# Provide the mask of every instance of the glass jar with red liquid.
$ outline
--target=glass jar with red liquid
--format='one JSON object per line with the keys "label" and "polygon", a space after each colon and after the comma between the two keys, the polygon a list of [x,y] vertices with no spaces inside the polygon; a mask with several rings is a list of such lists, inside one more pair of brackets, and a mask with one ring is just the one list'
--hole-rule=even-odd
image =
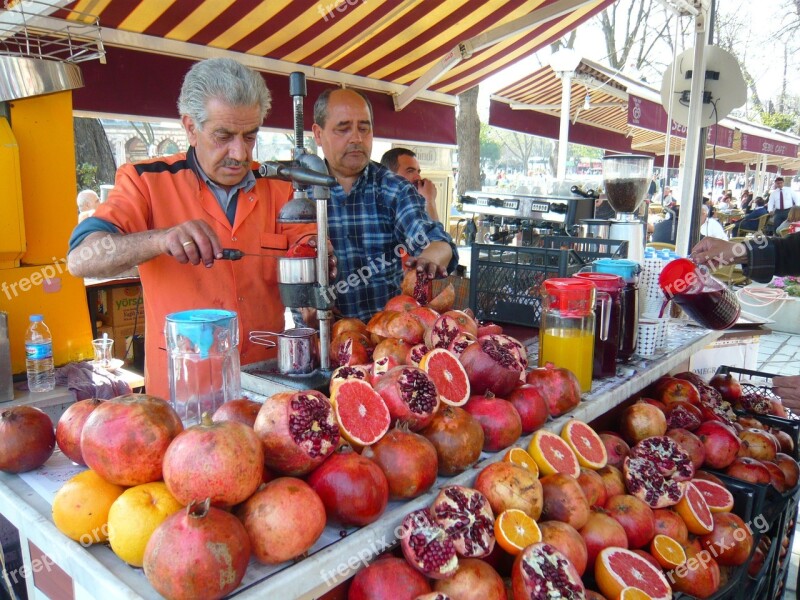
{"label": "glass jar with red liquid", "polygon": [[625,287],[625,282],[620,276],[606,273],[582,272],[574,275],[574,277],[589,280],[595,284],[597,292],[597,300],[595,306],[595,313],[597,320],[594,337],[593,377],[598,378],[614,376],[616,372],[616,364],[620,342],[622,302],[622,294]]}
{"label": "glass jar with red liquid", "polygon": [[618,360],[625,362],[631,359],[637,348],[639,305],[639,297],[638,276],[641,268],[638,262],[626,259],[601,258],[593,262],[593,268],[594,272],[618,275],[624,280],[625,286],[621,293],[621,309]]}
{"label": "glass jar with red liquid", "polygon": [[735,324],[739,317],[741,308],[735,294],[723,284],[712,277],[706,266],[699,266],[687,258],[679,258],[666,264],[659,276],[659,284],[666,297],[665,303],[671,299],[683,309],[692,319],[705,328],[716,330],[724,330]]}

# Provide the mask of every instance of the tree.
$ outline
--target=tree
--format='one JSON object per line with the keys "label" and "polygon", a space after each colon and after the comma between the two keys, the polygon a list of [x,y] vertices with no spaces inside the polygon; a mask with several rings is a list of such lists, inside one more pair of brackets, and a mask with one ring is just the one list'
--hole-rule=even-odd
{"label": "tree", "polygon": [[503,129],[496,129],[495,131],[503,146],[510,154],[513,158],[521,164],[521,168],[526,171],[528,167],[529,160],[537,143],[536,137],[531,135]]}
{"label": "tree", "polygon": [[492,127],[485,123],[480,123],[480,158],[481,162],[488,161],[495,163],[500,160],[502,147],[500,143],[495,139],[495,135]]}
{"label": "tree", "polygon": [[459,161],[459,172],[456,192],[459,196],[470,190],[481,188],[480,175],[480,123],[477,108],[479,86],[476,86],[458,95],[459,104],[456,127]]}
{"label": "tree", "polygon": [[75,146],[76,180],[79,188],[76,192],[88,185],[99,192],[99,184],[113,184],[115,179],[116,167],[114,156],[104,129],[99,119],[87,118],[73,118],[74,142]]}

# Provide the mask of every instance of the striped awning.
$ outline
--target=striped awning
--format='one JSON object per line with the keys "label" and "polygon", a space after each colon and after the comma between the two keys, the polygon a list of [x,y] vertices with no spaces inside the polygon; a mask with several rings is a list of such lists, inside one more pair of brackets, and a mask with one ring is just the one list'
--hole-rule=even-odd
{"label": "striped awning", "polygon": [[[228,51],[246,55],[257,61],[251,66],[267,72],[286,73],[303,66],[309,79],[340,83],[397,94],[421,80],[422,97],[453,104],[452,96],[472,87],[503,68],[528,57],[611,4],[613,0],[78,0],[65,3],[52,16],[67,19],[81,19],[79,13],[99,16],[104,44],[197,59],[211,52]],[[482,41],[490,38],[498,42],[483,47]],[[445,64],[452,67],[437,75],[437,69]],[[536,15],[548,20],[537,23]]]}

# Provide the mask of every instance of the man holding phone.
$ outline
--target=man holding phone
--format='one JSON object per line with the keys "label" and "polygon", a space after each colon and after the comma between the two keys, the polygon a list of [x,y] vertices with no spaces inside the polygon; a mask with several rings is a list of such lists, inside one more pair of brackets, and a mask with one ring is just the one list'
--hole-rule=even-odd
{"label": "man holding phone", "polygon": [[406,179],[414,185],[419,193],[425,200],[426,211],[432,220],[440,221],[435,203],[437,192],[435,185],[428,179],[422,178],[420,166],[415,154],[412,150],[405,148],[393,148],[383,154],[380,163],[396,174]]}

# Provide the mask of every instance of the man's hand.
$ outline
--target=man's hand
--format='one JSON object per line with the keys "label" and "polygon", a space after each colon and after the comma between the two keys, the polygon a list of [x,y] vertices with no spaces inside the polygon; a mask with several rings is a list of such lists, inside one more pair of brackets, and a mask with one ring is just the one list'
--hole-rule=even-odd
{"label": "man's hand", "polygon": [[434,201],[437,196],[437,190],[435,186],[431,180],[427,179],[420,179],[415,184],[419,193],[428,201]]}
{"label": "man's hand", "polygon": [[201,262],[207,267],[213,266],[214,260],[222,258],[222,246],[217,236],[208,224],[201,220],[195,220],[182,223],[176,226],[162,231],[159,244],[162,252],[173,257],[181,264],[190,263],[197,266]]}
{"label": "man's hand", "polygon": [[739,263],[743,263],[747,261],[747,250],[744,244],[731,242],[711,237],[705,237],[693,248],[690,257],[695,262],[702,265],[706,265],[710,268],[715,269],[721,266]]}
{"label": "man's hand", "polygon": [[[338,273],[337,260],[334,253],[334,248],[330,240],[327,241],[328,255],[328,273],[329,281],[334,281]],[[308,245],[314,248],[317,248],[317,236],[313,235],[307,241]]]}
{"label": "man's hand", "polygon": [[773,384],[772,391],[781,398],[784,406],[796,411],[800,411],[800,375],[795,376],[777,376],[773,378]]}
{"label": "man's hand", "polygon": [[416,257],[410,256],[405,261],[405,266],[410,268],[415,267],[418,273],[425,273],[431,278],[442,278],[447,276],[447,267],[452,257],[452,249],[448,243],[439,241],[435,241],[430,243],[420,255]]}

